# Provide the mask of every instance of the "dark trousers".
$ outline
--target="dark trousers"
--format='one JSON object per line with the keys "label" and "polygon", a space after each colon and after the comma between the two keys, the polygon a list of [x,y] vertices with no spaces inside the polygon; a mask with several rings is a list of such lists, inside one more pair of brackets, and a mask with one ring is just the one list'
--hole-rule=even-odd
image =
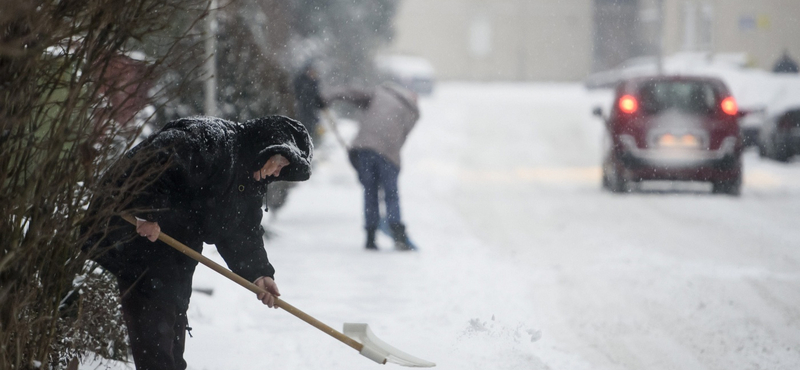
{"label": "dark trousers", "polygon": [[121,284],[121,303],[123,316],[127,326],[131,349],[137,370],[185,370],[187,365],[183,357],[187,323],[186,310],[173,303],[146,297],[135,288],[129,289]]}
{"label": "dark trousers", "polygon": [[382,156],[371,150],[359,150],[355,159],[355,165],[359,179],[364,189],[364,201],[365,229],[377,229],[380,221],[379,200],[379,190],[383,189],[386,217],[389,224],[400,224],[402,220],[400,211],[398,187],[399,168]]}

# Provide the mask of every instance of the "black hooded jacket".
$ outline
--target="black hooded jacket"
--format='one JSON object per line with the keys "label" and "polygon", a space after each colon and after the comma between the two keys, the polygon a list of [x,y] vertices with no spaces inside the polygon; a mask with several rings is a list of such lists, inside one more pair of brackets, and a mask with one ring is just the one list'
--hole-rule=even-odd
{"label": "black hooded jacket", "polygon": [[[101,207],[120,203],[116,197],[130,196],[124,207],[127,212],[145,220],[158,222],[162,231],[200,253],[203,243],[214,244],[230,269],[251,282],[261,276],[274,277],[274,270],[263,247],[262,209],[268,181],[303,181],[309,178],[313,146],[306,130],[299,122],[280,116],[269,116],[240,124],[212,117],[191,117],[170,122],[164,128],[135,147],[118,163],[121,175],[109,182],[119,191],[114,195],[92,201],[92,207]],[[91,238],[85,249],[99,247],[100,255],[94,259],[118,277],[122,289],[133,287],[156,298],[171,300],[187,308],[191,291],[191,278],[197,262],[161,242],[151,242],[137,235],[133,226],[117,219],[109,221],[105,236],[98,234]],[[291,163],[282,169],[280,176],[257,182],[252,174],[261,168],[268,159],[275,154],[281,154]],[[125,193],[132,179],[145,179],[144,190],[131,195]]]}

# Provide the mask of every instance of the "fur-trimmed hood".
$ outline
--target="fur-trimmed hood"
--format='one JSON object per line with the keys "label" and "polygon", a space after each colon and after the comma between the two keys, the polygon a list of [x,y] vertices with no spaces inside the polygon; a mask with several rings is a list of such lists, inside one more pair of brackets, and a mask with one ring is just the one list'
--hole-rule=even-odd
{"label": "fur-trimmed hood", "polygon": [[310,178],[311,172],[311,161],[313,157],[313,144],[305,127],[299,122],[284,116],[275,115],[250,120],[240,125],[237,134],[237,140],[239,147],[239,156],[244,162],[249,173],[259,170],[272,155],[280,154],[289,160],[290,164],[283,168],[279,176],[273,181],[304,181]]}

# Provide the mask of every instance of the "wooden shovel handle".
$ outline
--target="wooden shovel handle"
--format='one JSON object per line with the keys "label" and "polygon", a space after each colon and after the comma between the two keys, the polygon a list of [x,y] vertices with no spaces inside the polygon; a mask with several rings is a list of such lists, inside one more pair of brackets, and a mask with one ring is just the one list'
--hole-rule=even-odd
{"label": "wooden shovel handle", "polygon": [[331,112],[327,109],[323,109],[322,112],[326,119],[322,120],[328,123],[336,138],[340,145],[347,151],[351,148],[349,146],[345,141],[338,130],[338,125],[336,120]]}
{"label": "wooden shovel handle", "polygon": [[[162,232],[158,235],[158,239],[193,259],[219,273],[243,287],[257,294],[266,292],[265,290],[204,256],[166,234]],[[343,334],[277,297],[275,297],[275,304],[282,309],[349,346],[360,352],[364,348],[362,344]],[[130,215],[122,215],[124,219],[135,226],[137,225],[136,219]]]}

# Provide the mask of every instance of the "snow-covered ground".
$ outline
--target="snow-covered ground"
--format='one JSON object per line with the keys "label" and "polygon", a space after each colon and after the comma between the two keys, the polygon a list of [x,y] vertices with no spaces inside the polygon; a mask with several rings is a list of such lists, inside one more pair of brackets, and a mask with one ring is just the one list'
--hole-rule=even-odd
{"label": "snow-covered ground", "polygon": [[[594,104],[610,104],[608,92],[588,92],[577,84],[483,84],[447,83],[421,101],[422,118],[405,147],[400,186],[402,206],[409,233],[422,250],[418,253],[392,252],[390,238],[381,235],[379,252],[363,251],[361,190],[344,154],[330,135],[318,150],[313,178],[294,189],[285,208],[264,222],[276,235],[266,243],[283,299],[339,330],[344,322],[368,322],[376,336],[409,353],[437,363],[439,369],[555,369],[559,370],[610,369],[797,369],[800,365],[800,234],[800,162],[781,164],[760,159],[754,151],[745,155],[745,180],[741,197],[711,195],[706,184],[651,184],[640,193],[619,195],[600,191],[602,124],[590,115]],[[187,338],[186,356],[190,369],[374,369],[382,367],[287,313],[264,307],[248,292],[200,265],[195,276],[196,288],[213,288],[213,295],[194,294],[188,317],[194,338]],[[203,253],[222,263],[212,246]],[[354,129],[345,122],[342,128],[346,136]]]}

